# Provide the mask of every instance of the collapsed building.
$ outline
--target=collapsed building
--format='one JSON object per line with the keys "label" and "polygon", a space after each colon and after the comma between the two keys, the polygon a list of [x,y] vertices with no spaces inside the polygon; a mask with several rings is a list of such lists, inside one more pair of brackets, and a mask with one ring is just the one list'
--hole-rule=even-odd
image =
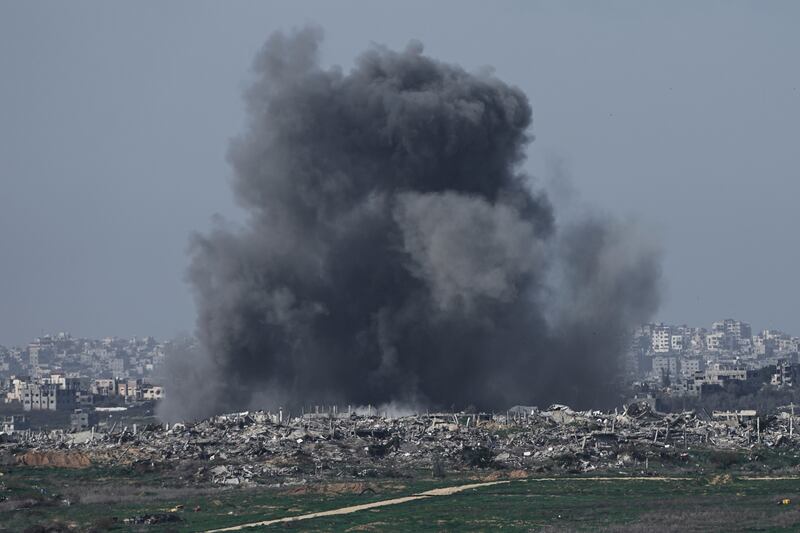
{"label": "collapsed building", "polygon": [[244,412],[212,417],[196,423],[155,424],[144,427],[112,427],[105,432],[87,431],[71,433],[55,431],[49,433],[17,432],[0,445],[0,453],[22,465],[89,466],[129,466],[141,468],[165,468],[181,466],[181,472],[190,471],[193,481],[227,485],[254,484],[289,484],[339,478],[403,477],[426,472],[463,472],[490,467],[526,473],[583,473],[595,470],[636,473],[646,472],[650,459],[688,462],[691,450],[746,450],[761,447],[783,447],[795,442],[793,414],[785,413],[769,418],[728,416],[702,417],[694,412],[660,414],[644,402],[631,404],[619,412],[579,411],[557,404],[545,410],[520,405],[504,413],[431,413],[396,417],[334,410],[313,412],[293,417],[280,412]]}

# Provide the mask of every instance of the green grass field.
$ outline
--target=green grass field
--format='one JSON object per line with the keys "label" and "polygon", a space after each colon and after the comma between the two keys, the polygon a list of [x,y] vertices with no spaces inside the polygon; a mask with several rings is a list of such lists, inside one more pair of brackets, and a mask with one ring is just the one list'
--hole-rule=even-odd
{"label": "green grass field", "polygon": [[[375,531],[461,531],[465,530],[554,531],[800,531],[800,481],[775,479],[767,481],[725,477],[696,477],[686,480],[612,480],[564,477],[555,479],[528,478],[459,493],[333,517],[322,517],[300,522],[281,524],[255,530]],[[186,486],[171,471],[168,475],[92,468],[80,470],[29,467],[6,469],[1,479],[5,501],[0,503],[0,530],[15,531],[56,523],[67,525],[81,531],[198,531],[366,503],[415,493],[436,487],[458,485],[469,481],[457,478],[338,483],[325,488],[226,488]],[[139,514],[165,512],[178,506],[179,523],[133,526],[121,520]],[[792,500],[787,506],[778,504],[783,497]]]}
{"label": "green grass field", "polygon": [[[372,483],[345,482],[327,485],[322,490],[319,486],[278,488],[256,487],[223,487],[197,486],[182,479],[172,472],[166,474],[133,472],[125,469],[64,469],[45,467],[23,467],[4,470],[0,482],[4,488],[0,494],[5,501],[0,501],[0,531],[23,531],[34,526],[58,523],[83,531],[96,530],[196,531],[375,501],[430,489],[447,483],[428,481],[384,481]],[[178,507],[179,523],[136,527],[124,524],[123,519],[138,515],[168,512]]]}
{"label": "green grass field", "polygon": [[[304,530],[335,531],[433,531],[494,530],[523,531],[709,531],[797,531],[800,527],[800,484],[796,481],[736,481],[723,485],[712,485],[704,478],[685,481],[611,481],[563,479],[552,481],[538,481],[531,479],[515,481],[506,485],[493,486],[445,497],[432,498],[346,516],[315,519],[296,525]],[[793,500],[789,505],[777,505],[779,500],[787,497]],[[286,529],[286,524],[272,529]]]}

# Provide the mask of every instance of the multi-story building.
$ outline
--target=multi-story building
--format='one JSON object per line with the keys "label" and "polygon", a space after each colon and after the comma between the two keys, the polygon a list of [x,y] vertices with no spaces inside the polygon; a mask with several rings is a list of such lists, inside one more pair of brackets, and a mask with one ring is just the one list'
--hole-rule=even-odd
{"label": "multi-story building", "polygon": [[662,325],[654,326],[651,333],[651,348],[654,353],[668,353],[671,349],[671,344],[672,332],[671,327]]}
{"label": "multi-story building", "polygon": [[678,358],[674,356],[662,356],[653,356],[653,362],[652,375],[657,380],[662,380],[666,379],[671,381],[675,381],[679,375],[680,369],[680,363]]}
{"label": "multi-story building", "polygon": [[706,347],[709,351],[716,352],[722,351],[731,352],[749,351],[749,346],[752,335],[750,324],[744,322],[732,319],[723,319],[712,324],[711,332],[706,335]]}
{"label": "multi-story building", "polygon": [[142,399],[143,392],[141,379],[129,379],[127,380],[120,380],[117,384],[117,391],[118,395],[129,399]]}
{"label": "multi-story building", "polygon": [[706,337],[707,331],[703,328],[690,328],[687,334],[689,338],[688,344],[688,348],[691,353],[695,355],[700,355],[706,353],[707,349],[706,344]]}
{"label": "multi-story building", "polygon": [[114,377],[126,377],[126,363],[124,358],[120,357],[115,357],[109,361],[109,366],[110,370]]}
{"label": "multi-story building", "polygon": [[8,391],[6,394],[5,403],[18,402],[22,402],[22,390],[24,385],[30,382],[30,377],[26,376],[12,376],[9,380]]}
{"label": "multi-story building", "polygon": [[768,341],[763,335],[756,335],[751,338],[751,341],[754,355],[757,357],[766,357],[772,355],[772,343]]}
{"label": "multi-story building", "polygon": [[72,410],[76,404],[76,396],[75,391],[63,389],[56,385],[52,384],[26,383],[22,389],[22,402],[24,411],[41,410]]}
{"label": "multi-story building", "polygon": [[752,336],[752,333],[750,324],[740,321],[732,319],[724,319],[724,320],[712,323],[712,331],[724,333],[733,340],[737,341],[742,338],[748,338]]}
{"label": "multi-story building", "polygon": [[721,363],[713,363],[704,370],[696,371],[690,379],[685,382],[686,388],[686,394],[696,396],[700,395],[704,385],[722,385],[731,380],[740,380],[742,381],[747,379],[747,370],[737,365]]}
{"label": "multi-story building", "polygon": [[789,387],[793,386],[792,372],[791,365],[784,361],[779,361],[776,365],[775,373],[771,376],[771,384],[780,387]]}
{"label": "multi-story building", "polygon": [[89,429],[97,424],[98,420],[97,414],[95,412],[82,409],[75,409],[70,416],[71,425],[71,429],[75,431],[81,431]]}
{"label": "multi-story building", "polygon": [[16,432],[23,431],[31,428],[26,416],[22,415],[12,415],[10,416],[4,416],[0,421],[1,423],[0,428],[2,432],[8,435],[12,435]]}
{"label": "multi-story building", "polygon": [[721,363],[713,363],[704,372],[704,384],[715,385],[721,385],[730,380],[747,380],[747,370],[741,366]]}
{"label": "multi-story building", "polygon": [[779,354],[785,354],[798,352],[798,339],[790,337],[788,335],[777,339],[777,346]]}
{"label": "multi-story building", "polygon": [[147,400],[158,400],[163,399],[164,395],[163,387],[159,386],[144,386],[143,389],[142,399]]}
{"label": "multi-story building", "polygon": [[695,374],[704,370],[704,361],[699,358],[682,357],[679,362],[680,374],[683,379],[688,380],[692,379]]}
{"label": "multi-story building", "polygon": [[111,378],[100,378],[93,381],[91,388],[92,393],[101,396],[111,396],[117,394],[116,387],[116,380]]}
{"label": "multi-story building", "polygon": [[48,337],[43,337],[36,340],[28,345],[28,354],[30,367],[34,369],[40,365],[52,362],[54,356],[54,352],[52,340]]}
{"label": "multi-story building", "polygon": [[713,352],[717,352],[722,350],[726,348],[726,337],[724,332],[714,331],[716,332],[709,333],[705,336],[706,346],[707,350]]}
{"label": "multi-story building", "polygon": [[752,358],[756,356],[753,341],[753,336],[749,337],[743,337],[738,340],[738,349],[737,351],[740,356],[747,358]]}
{"label": "multi-story building", "polygon": [[684,334],[675,334],[673,333],[670,338],[670,348],[672,352],[680,353],[684,351]]}

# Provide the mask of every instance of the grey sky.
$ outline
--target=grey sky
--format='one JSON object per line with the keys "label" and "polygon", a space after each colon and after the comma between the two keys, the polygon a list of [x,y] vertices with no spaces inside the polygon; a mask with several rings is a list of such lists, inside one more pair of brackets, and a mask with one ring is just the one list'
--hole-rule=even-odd
{"label": "grey sky", "polygon": [[561,160],[581,201],[642,222],[663,245],[666,295],[659,319],[702,325],[729,315],[749,320],[758,328],[772,326],[800,334],[798,264],[800,116],[800,31],[800,2],[663,2],[502,2],[394,2],[163,2],[139,3],[83,2],[1,2],[0,7],[0,344],[22,343],[43,331],[69,331],[78,335],[170,335],[193,328],[194,309],[183,275],[188,233],[208,228],[211,215],[239,216],[228,187],[227,141],[241,130],[243,115],[240,95],[254,53],[272,31],[316,23],[325,28],[324,62],[346,66],[373,41],[400,49],[413,37],[422,41],[428,55],[472,69],[491,64],[501,78],[522,88],[533,102],[535,142],[530,147],[528,169],[544,180]]}

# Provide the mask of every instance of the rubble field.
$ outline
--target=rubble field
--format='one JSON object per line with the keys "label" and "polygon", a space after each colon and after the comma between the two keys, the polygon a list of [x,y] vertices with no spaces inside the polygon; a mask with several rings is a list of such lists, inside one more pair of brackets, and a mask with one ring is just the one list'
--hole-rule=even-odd
{"label": "rubble field", "polygon": [[746,424],[706,420],[691,412],[672,414],[656,413],[644,403],[627,406],[623,412],[575,411],[565,406],[498,415],[454,413],[391,417],[350,414],[314,413],[288,419],[266,412],[248,412],[217,416],[197,423],[119,427],[103,433],[23,433],[0,445],[3,461],[30,466],[54,466],[72,468],[127,465],[142,469],[197,467],[188,476],[194,482],[236,486],[246,484],[295,485],[324,480],[329,481],[409,477],[418,471],[440,477],[456,472],[462,475],[486,469],[527,474],[611,472],[648,473],[668,466],[673,471],[704,469],[703,459],[741,463],[726,456],[736,452],[749,452],[752,470],[775,470],[776,465],[758,464],[757,457],[767,448],[786,456],[782,471],[796,471],[792,460],[799,441],[787,416],[766,418]]}
{"label": "rubble field", "polygon": [[[800,448],[789,416],[766,417],[746,423],[707,420],[693,412],[659,414],[645,403],[628,405],[622,412],[576,411],[559,404],[545,410],[527,409],[498,414],[434,413],[397,417],[344,413],[312,413],[290,418],[270,412],[245,412],[218,416],[194,423],[111,428],[108,432],[30,432],[17,434],[0,444],[0,514],[22,510],[18,520],[89,513],[93,521],[115,510],[106,528],[167,528],[193,530],[192,520],[212,511],[212,525],[241,523],[374,501],[474,481],[511,480],[512,485],[592,479],[602,488],[615,480],[659,483],[660,478],[716,492],[757,477],[786,478],[793,487],[800,472]],[[332,529],[338,529],[338,519],[329,518]],[[84,529],[88,520],[72,519]],[[32,493],[31,487],[43,487],[40,494]],[[380,513],[401,513],[395,509]]]}

